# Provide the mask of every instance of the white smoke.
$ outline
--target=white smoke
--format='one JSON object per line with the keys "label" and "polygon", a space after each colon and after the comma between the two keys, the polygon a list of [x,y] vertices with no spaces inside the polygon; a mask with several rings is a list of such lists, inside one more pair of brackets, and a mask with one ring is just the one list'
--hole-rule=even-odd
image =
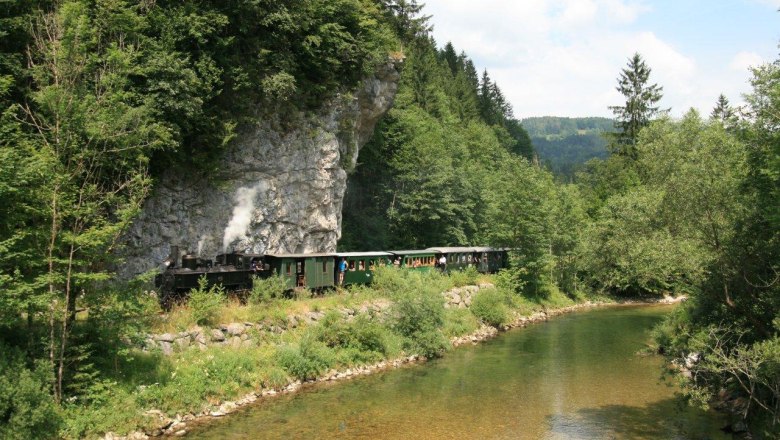
{"label": "white smoke", "polygon": [[262,182],[252,187],[242,187],[237,190],[235,198],[236,205],[233,209],[232,217],[228,225],[225,229],[223,241],[223,252],[227,253],[228,246],[235,240],[247,238],[247,232],[251,222],[254,209],[254,201],[257,194],[265,185]]}
{"label": "white smoke", "polygon": [[204,244],[207,237],[206,235],[202,236],[201,237],[197,244],[197,255],[200,256],[202,255]]}

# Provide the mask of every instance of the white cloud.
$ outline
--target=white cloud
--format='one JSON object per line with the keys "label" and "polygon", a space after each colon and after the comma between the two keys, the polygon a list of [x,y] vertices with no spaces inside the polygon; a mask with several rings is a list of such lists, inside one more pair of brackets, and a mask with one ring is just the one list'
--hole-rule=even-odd
{"label": "white cloud", "polygon": [[774,9],[775,10],[776,10],[780,9],[780,0],[752,0],[756,3],[761,4]]}
{"label": "white cloud", "polygon": [[741,69],[741,74],[724,67],[729,61],[721,61],[721,66],[711,66],[679,46],[653,29],[639,27],[642,16],[652,10],[645,1],[623,0],[483,0],[477,4],[469,0],[426,0],[426,14],[433,14],[434,36],[440,44],[451,41],[458,51],[464,50],[480,70],[486,68],[513,105],[517,117],[549,115],[568,116],[612,115],[607,106],[621,104],[622,98],[615,89],[617,76],[634,52],[639,52],[652,69],[651,81],[664,86],[664,98],[659,105],[672,108],[672,114],[680,115],[692,106],[708,112],[719,93],[725,93],[733,103],[746,88],[745,65],[755,65],[760,58],[752,52],[737,53],[730,67]]}
{"label": "white cloud", "polygon": [[566,2],[557,22],[558,26],[574,26],[591,23],[595,18],[598,11],[598,6],[593,0],[575,0]]}
{"label": "white cloud", "polygon": [[754,52],[745,51],[741,51],[735,55],[729,65],[729,67],[733,70],[744,72],[745,71],[752,67],[757,67],[765,62],[761,56]]}

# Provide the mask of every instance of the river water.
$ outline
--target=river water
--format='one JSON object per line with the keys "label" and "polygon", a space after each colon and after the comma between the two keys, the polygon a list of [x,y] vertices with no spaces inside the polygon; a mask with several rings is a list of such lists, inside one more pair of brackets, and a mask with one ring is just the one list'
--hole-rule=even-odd
{"label": "river water", "polygon": [[447,354],[443,359],[335,384],[320,385],[258,404],[188,435],[197,439],[315,438],[371,439],[728,439],[717,429],[726,424],[715,415],[683,406],[674,397],[675,389],[660,380],[661,358],[640,354],[649,341],[649,329],[671,310],[670,305],[608,308],[574,313],[523,329],[516,329],[479,345],[459,348]]}

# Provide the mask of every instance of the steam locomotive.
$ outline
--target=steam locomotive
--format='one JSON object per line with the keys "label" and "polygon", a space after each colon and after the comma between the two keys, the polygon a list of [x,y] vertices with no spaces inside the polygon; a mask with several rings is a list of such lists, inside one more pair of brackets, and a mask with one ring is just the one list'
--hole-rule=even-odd
{"label": "steam locomotive", "polygon": [[[455,271],[473,267],[481,273],[493,273],[506,266],[508,259],[507,250],[488,247],[439,247],[420,250],[332,253],[292,254],[258,254],[233,252],[217,255],[214,261],[189,254],[179,257],[178,247],[173,246],[169,257],[164,262],[165,270],[156,276],[155,283],[159,293],[161,303],[167,305],[183,299],[191,289],[198,287],[199,278],[206,277],[207,286],[221,285],[227,290],[251,289],[254,277],[265,278],[275,275],[281,276],[289,290],[298,289],[320,290],[340,285],[367,284],[371,282],[374,269],[380,265],[390,265],[422,272],[432,270]],[[345,261],[346,268],[342,281],[336,268],[341,260]],[[443,256],[447,260],[445,265],[438,264]]]}

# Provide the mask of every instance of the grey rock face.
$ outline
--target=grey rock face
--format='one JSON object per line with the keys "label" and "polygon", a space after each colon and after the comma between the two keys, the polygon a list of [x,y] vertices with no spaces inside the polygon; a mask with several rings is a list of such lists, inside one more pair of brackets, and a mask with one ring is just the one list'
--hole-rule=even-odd
{"label": "grey rock face", "polygon": [[260,120],[237,138],[221,160],[218,177],[207,180],[173,168],[160,178],[153,193],[126,235],[125,262],[117,271],[120,278],[127,279],[159,266],[169,254],[172,246],[209,259],[226,250],[259,253],[333,252],[341,233],[341,212],[348,171],[355,167],[360,147],[368,141],[378,120],[392,105],[399,77],[395,62],[390,61],[365,81],[354,96],[340,96],[326,106],[315,116],[299,115],[296,121],[281,121],[276,118]]}

